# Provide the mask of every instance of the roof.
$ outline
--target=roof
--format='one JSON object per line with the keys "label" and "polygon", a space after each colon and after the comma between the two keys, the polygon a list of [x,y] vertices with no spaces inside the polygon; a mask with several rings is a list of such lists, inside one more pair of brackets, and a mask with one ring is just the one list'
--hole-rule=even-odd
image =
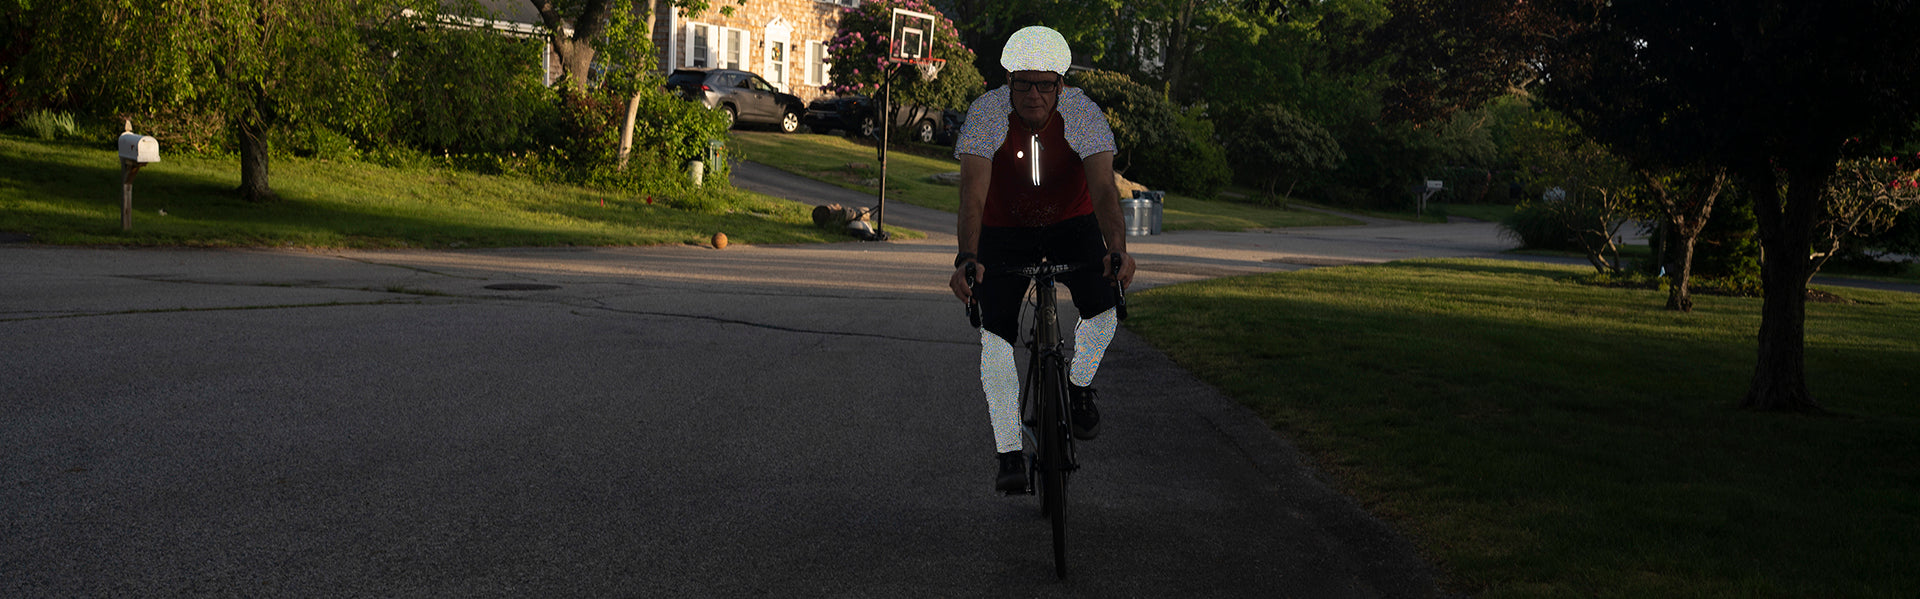
{"label": "roof", "polygon": [[[488,13],[488,18],[516,23],[539,25],[543,23],[542,19],[536,9],[526,0],[473,0],[476,4]],[[443,0],[443,6],[450,7],[460,4],[457,0]]]}

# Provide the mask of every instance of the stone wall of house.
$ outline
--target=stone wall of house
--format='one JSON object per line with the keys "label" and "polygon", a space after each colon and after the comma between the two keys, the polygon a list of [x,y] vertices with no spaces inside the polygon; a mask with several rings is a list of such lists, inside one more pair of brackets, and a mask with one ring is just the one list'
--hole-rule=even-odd
{"label": "stone wall of house", "polygon": [[[845,5],[835,2],[815,0],[752,0],[743,5],[717,0],[710,9],[698,17],[689,18],[682,14],[660,15],[655,24],[654,42],[659,51],[662,70],[668,72],[676,68],[733,68],[753,72],[806,101],[829,95],[818,88],[827,80],[819,60],[825,52],[824,44],[832,38]],[[689,36],[697,27],[707,30],[707,60],[689,60]],[[777,63],[769,62],[780,41],[785,41],[783,55]],[[721,6],[733,6],[732,16],[722,16],[717,9]],[[738,53],[732,52],[731,40],[737,36],[742,43]],[[783,30],[787,33],[784,40],[777,38]]]}

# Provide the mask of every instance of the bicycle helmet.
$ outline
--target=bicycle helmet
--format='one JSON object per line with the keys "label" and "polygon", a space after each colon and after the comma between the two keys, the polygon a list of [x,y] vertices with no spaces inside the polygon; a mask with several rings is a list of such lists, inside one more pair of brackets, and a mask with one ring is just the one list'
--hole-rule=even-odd
{"label": "bicycle helmet", "polygon": [[1061,34],[1055,30],[1044,26],[1031,26],[1019,30],[1010,37],[1003,50],[1001,65],[1009,71],[1050,71],[1066,76],[1071,61],[1071,52],[1067,42]]}

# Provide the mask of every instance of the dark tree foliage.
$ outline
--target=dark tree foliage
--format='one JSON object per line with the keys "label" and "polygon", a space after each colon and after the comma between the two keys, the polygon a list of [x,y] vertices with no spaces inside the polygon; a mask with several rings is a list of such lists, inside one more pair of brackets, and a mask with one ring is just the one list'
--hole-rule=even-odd
{"label": "dark tree foliage", "polygon": [[1573,26],[1563,15],[1532,9],[1525,0],[1390,0],[1387,6],[1392,15],[1384,25],[1369,31],[1365,52],[1387,54],[1384,72],[1388,85],[1383,94],[1383,118],[1417,123],[1430,121],[1458,111],[1471,109],[1503,95],[1525,95],[1544,76],[1542,57],[1551,43],[1566,36]]}
{"label": "dark tree foliage", "polygon": [[[1228,132],[1226,144],[1235,167],[1251,173],[1261,182],[1267,198],[1275,198],[1279,195],[1291,195],[1295,182],[1308,173],[1336,169],[1346,158],[1337,141],[1322,127],[1277,104],[1266,104],[1246,113],[1231,117],[1240,124]],[[1285,190],[1277,187],[1282,180],[1288,182]]]}
{"label": "dark tree foliage", "polygon": [[1551,81],[1543,90],[1550,103],[1580,122],[1584,129],[1638,164],[1679,165],[1703,160],[1726,166],[1752,198],[1765,257],[1761,275],[1765,293],[1757,364],[1743,405],[1753,409],[1807,411],[1819,410],[1807,388],[1804,369],[1806,284],[1812,273],[1808,250],[1826,186],[1849,139],[1862,138],[1862,147],[1880,147],[1913,134],[1920,107],[1920,55],[1913,51],[1912,25],[1920,22],[1920,3],[1894,0],[1838,0],[1821,2],[1704,0],[1676,3],[1645,0],[1543,0],[1526,6],[1570,24],[1570,33],[1548,44],[1541,60]]}

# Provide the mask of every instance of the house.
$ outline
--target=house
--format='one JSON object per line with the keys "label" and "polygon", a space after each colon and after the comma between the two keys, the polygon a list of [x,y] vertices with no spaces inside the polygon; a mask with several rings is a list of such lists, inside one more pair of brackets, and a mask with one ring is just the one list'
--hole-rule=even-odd
{"label": "house", "polygon": [[[829,80],[826,43],[834,36],[842,10],[859,5],[862,0],[748,0],[742,5],[730,0],[713,0],[711,8],[695,18],[686,16],[680,8],[656,14],[653,39],[660,62],[655,66],[664,74],[678,68],[726,68],[755,72],[779,89],[808,101],[827,95],[821,88]],[[496,17],[491,20],[475,20],[472,26],[493,28],[509,35],[541,35],[542,20],[529,0],[483,0],[478,3]],[[559,61],[550,44],[543,54],[547,85],[552,85],[561,76]],[[721,15],[719,7],[732,6],[732,16]]]}
{"label": "house", "polygon": [[[491,18],[479,18],[444,16],[440,18],[441,26],[468,29],[487,29],[508,37],[534,39],[544,39],[547,34],[538,12],[528,0],[481,0],[477,3]],[[544,85],[551,86],[563,75],[563,69],[551,44],[543,44],[541,60]],[[415,11],[407,9],[400,12],[403,17],[415,17]]]}
{"label": "house", "polygon": [[[829,76],[826,45],[836,32],[841,12],[859,4],[861,0],[748,0],[744,5],[735,5],[732,16],[724,16],[714,9],[690,18],[676,10],[657,21],[653,41],[660,50],[660,67],[667,73],[676,68],[726,68],[756,72],[782,91],[795,94],[807,102],[827,94],[821,91]],[[729,1],[716,0],[715,9]]]}

